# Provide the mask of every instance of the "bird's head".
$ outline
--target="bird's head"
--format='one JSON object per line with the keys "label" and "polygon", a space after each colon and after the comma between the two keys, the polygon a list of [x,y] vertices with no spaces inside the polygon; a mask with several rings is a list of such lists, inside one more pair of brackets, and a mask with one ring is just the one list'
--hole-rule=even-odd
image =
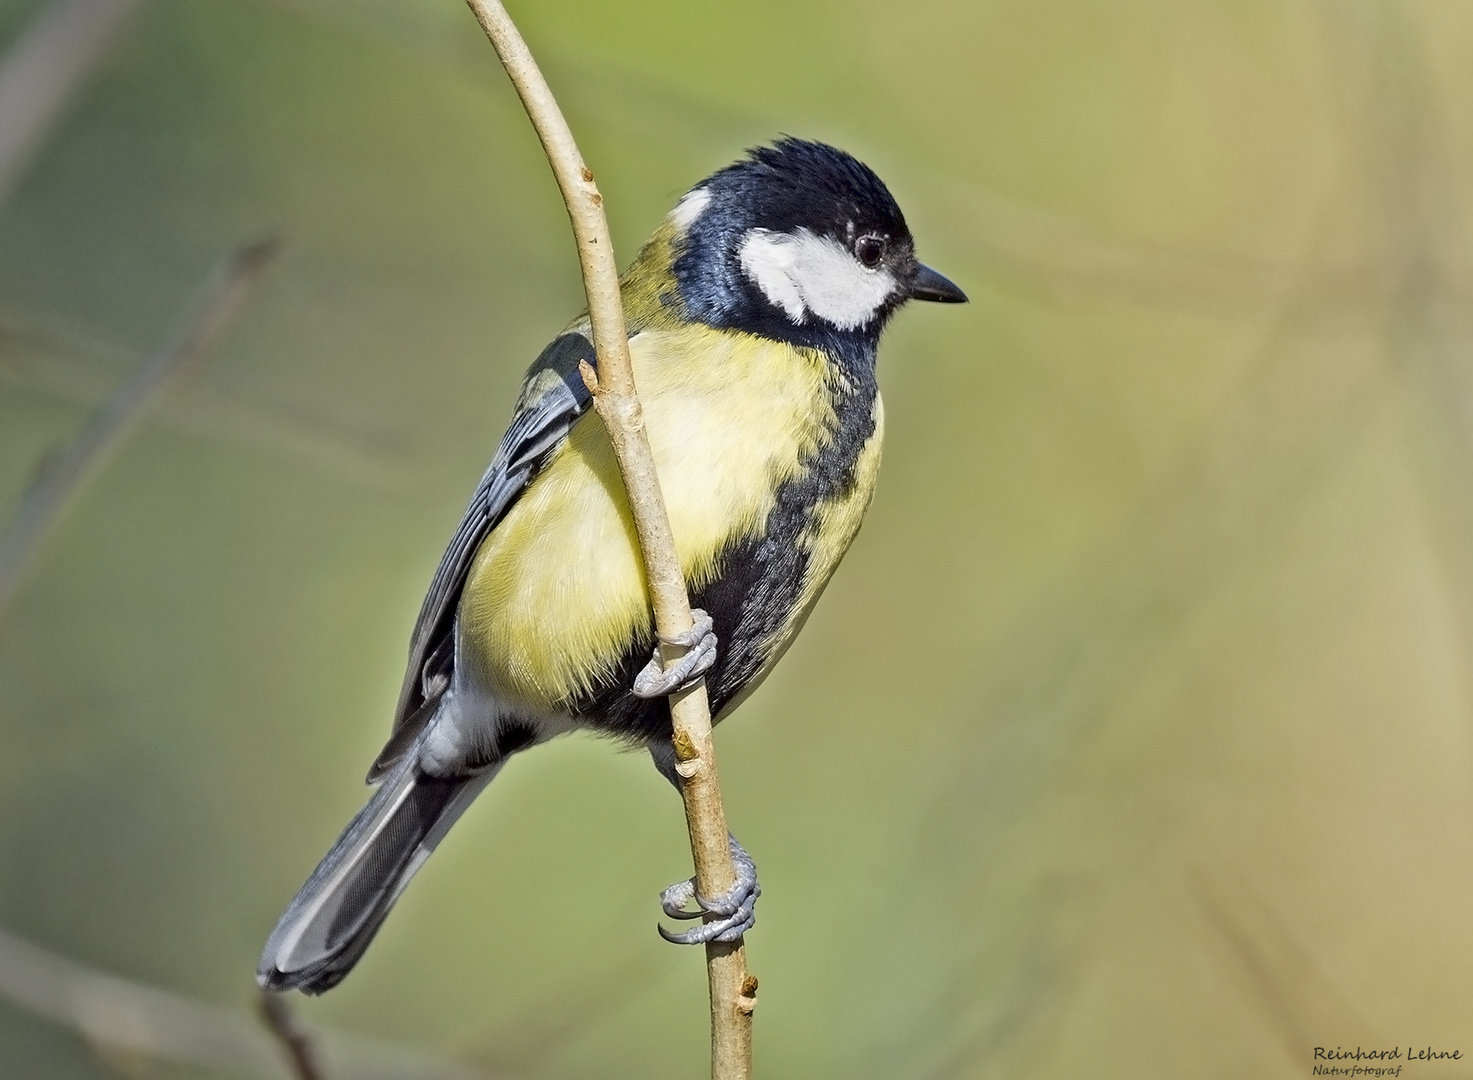
{"label": "bird's head", "polygon": [[821,143],[785,138],[713,174],[683,197],[669,217],[680,237],[673,270],[687,316],[717,327],[741,330],[806,344],[855,335],[874,340],[895,310],[910,299],[957,303],[967,299],[957,286],[917,260],[912,237],[897,203],[877,174],[849,154]]}

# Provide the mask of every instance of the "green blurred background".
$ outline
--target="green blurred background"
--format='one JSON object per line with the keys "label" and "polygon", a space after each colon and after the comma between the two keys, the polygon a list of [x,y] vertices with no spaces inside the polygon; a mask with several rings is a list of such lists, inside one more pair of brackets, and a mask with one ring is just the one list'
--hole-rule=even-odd
{"label": "green blurred background", "polygon": [[[598,175],[625,260],[683,190],[748,147],[784,131],[845,146],[882,174],[907,212],[922,256],[970,292],[967,308],[906,310],[881,348],[888,437],[881,487],[864,530],[789,660],[718,736],[730,820],[759,863],[766,892],[748,958],[761,982],[755,1061],[760,1078],[1310,1076],[1313,1046],[1428,1044],[1473,1055],[1473,752],[1473,228],[1473,7],[1459,0],[754,2],[740,5],[569,1],[512,5]],[[65,518],[0,624],[0,925],[74,960],[206,1002],[248,1008],[257,951],[280,909],[362,799],[361,775],[384,738],[421,592],[502,429],[524,366],[583,303],[564,212],[519,104],[469,13],[456,0],[142,0],[0,207],[0,523],[38,471],[160,340],[223,251],[268,233],[286,248],[201,363]],[[700,957],[655,938],[656,889],[689,871],[680,805],[645,758],[574,737],[517,760],[446,840],[348,982],[300,1010],[306,1023],[413,1044],[509,1078],[704,1076],[707,1006]],[[0,1077],[227,1076],[142,1055],[99,1054],[67,1029],[0,1002]],[[2,0],[0,30],[11,41],[41,5]],[[1473,1077],[1466,1062],[1409,1067],[1415,1078]]]}

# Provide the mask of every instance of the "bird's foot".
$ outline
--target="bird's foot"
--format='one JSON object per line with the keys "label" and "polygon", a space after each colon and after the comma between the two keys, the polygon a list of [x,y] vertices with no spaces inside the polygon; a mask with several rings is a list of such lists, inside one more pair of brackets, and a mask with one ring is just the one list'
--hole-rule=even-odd
{"label": "bird's foot", "polygon": [[689,650],[668,670],[664,670],[659,647],[655,648],[652,659],[633,681],[632,692],[643,700],[663,697],[689,688],[708,671],[716,659],[717,641],[711,617],[702,609],[692,609],[693,625],[690,630],[670,638],[661,639],[667,644],[681,646]]}
{"label": "bird's foot", "polygon": [[[686,945],[736,941],[755,925],[755,902],[761,894],[753,861],[736,839],[729,834],[730,851],[737,877],[735,884],[725,892],[714,898],[701,897],[697,892],[694,878],[673,884],[661,893],[661,906],[666,915],[676,919],[687,920],[716,916],[703,924],[681,933],[670,932],[662,925],[658,926],[659,933],[668,942]],[[698,910],[687,910],[686,905],[694,900]]]}

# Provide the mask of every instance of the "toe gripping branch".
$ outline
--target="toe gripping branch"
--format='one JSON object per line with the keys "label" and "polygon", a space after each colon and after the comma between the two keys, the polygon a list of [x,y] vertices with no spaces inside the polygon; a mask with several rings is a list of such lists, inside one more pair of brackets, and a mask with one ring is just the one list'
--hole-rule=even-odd
{"label": "toe gripping branch", "polygon": [[[717,897],[708,898],[698,895],[694,878],[674,883],[661,893],[661,906],[666,915],[674,919],[687,920],[716,916],[701,925],[680,933],[669,931],[662,924],[657,927],[661,936],[671,943],[687,945],[736,941],[755,925],[755,902],[762,892],[757,880],[754,862],[734,837],[728,834],[731,855],[737,878],[733,886]],[[687,910],[686,905],[694,900],[698,910]]]}
{"label": "toe gripping branch", "polygon": [[[761,892],[752,858],[728,832],[729,847],[737,879],[730,889],[715,897],[703,897],[698,893],[695,878],[674,883],[661,893],[661,907],[667,916],[680,920],[704,919],[703,924],[677,934],[658,925],[659,934],[671,943],[688,945],[736,941],[755,925],[755,903]],[[704,610],[692,609],[693,626],[688,631],[661,641],[689,650],[666,671],[658,645],[651,660],[633,681],[632,692],[643,700],[663,697],[691,688],[706,674],[716,659],[717,642],[713,621]],[[667,776],[679,786],[674,773],[681,773],[678,765]],[[694,900],[696,911],[686,908]]]}
{"label": "toe gripping branch", "polygon": [[666,644],[685,647],[688,651],[668,670],[664,670],[659,647],[655,648],[650,662],[635,678],[631,691],[639,698],[648,699],[662,697],[691,688],[712,666],[716,658],[717,640],[712,619],[703,609],[692,609],[693,626],[684,633],[661,639]]}

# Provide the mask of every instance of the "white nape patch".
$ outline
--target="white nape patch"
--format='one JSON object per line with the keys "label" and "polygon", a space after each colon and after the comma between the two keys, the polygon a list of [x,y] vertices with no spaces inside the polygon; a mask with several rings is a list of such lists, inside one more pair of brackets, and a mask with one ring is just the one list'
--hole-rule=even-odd
{"label": "white nape patch", "polygon": [[800,325],[810,313],[845,331],[859,328],[872,320],[885,300],[895,292],[899,283],[886,268],[867,269],[842,244],[800,228],[792,233],[778,233],[753,228],[740,243],[739,256],[743,270],[773,304],[783,309],[792,322]]}
{"label": "white nape patch", "polygon": [[689,228],[708,206],[711,198],[709,191],[703,188],[697,188],[687,193],[670,212],[668,216],[672,223],[683,232],[688,231]]}

